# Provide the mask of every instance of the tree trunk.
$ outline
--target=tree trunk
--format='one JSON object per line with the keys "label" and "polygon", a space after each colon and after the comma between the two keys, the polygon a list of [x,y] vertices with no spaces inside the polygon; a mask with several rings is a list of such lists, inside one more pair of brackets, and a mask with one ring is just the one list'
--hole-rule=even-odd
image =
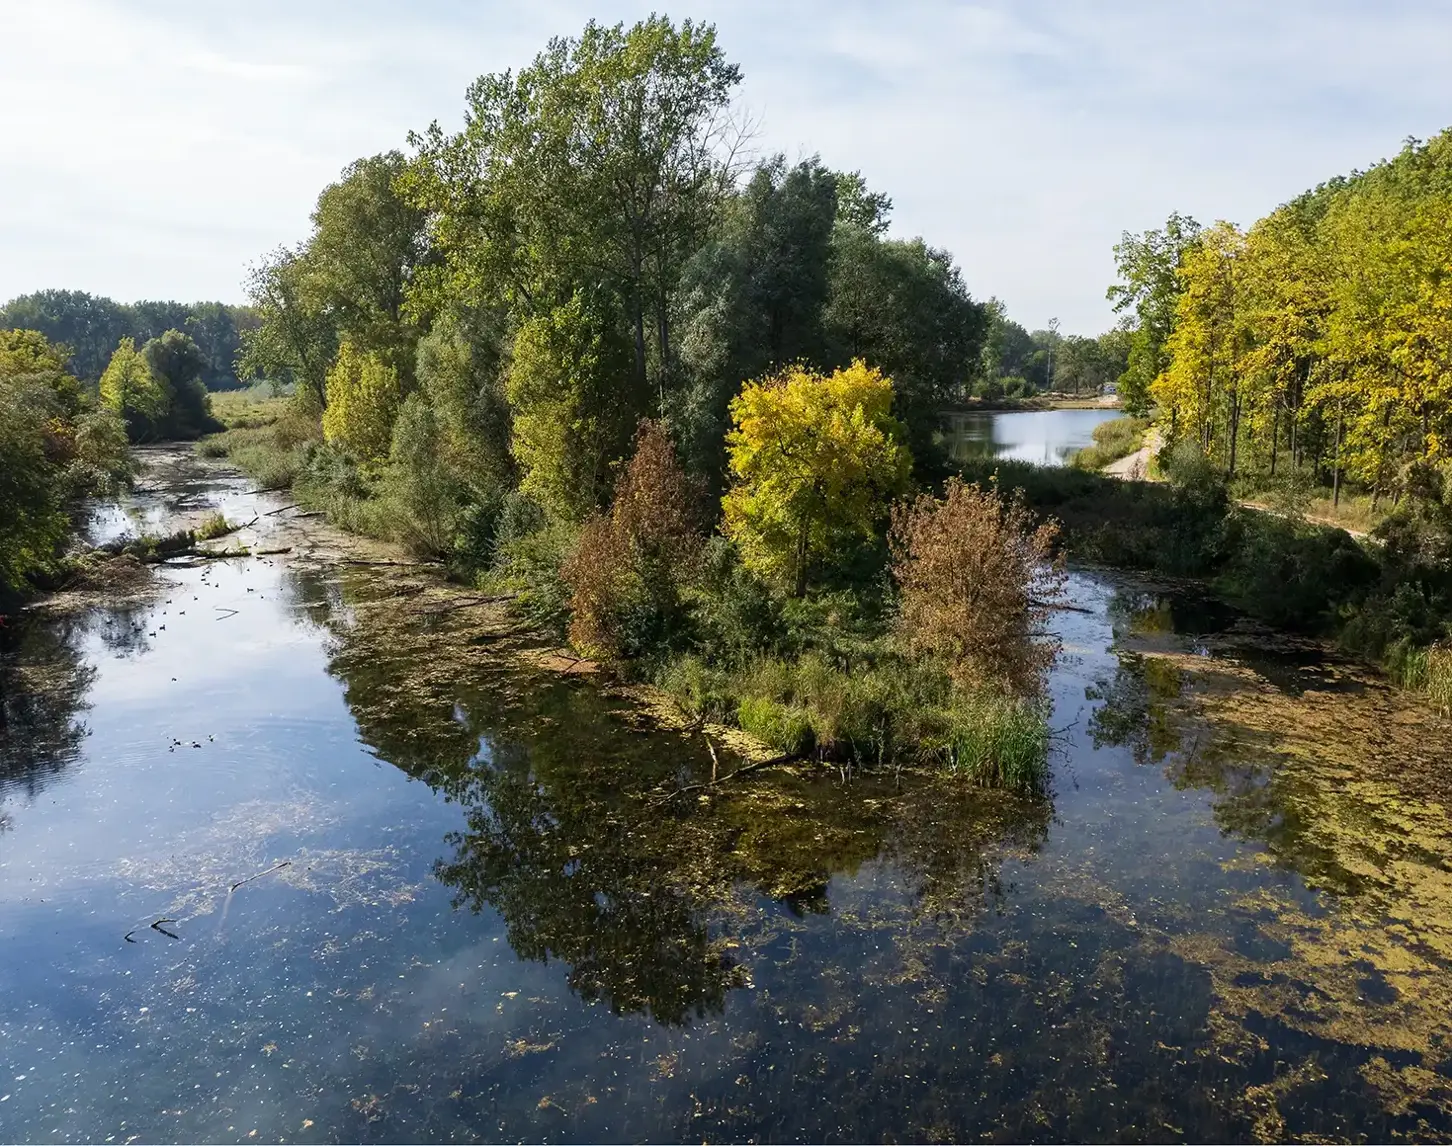
{"label": "tree trunk", "polygon": [[1240,412],[1240,397],[1238,388],[1232,393],[1229,432],[1229,448],[1228,477],[1233,478],[1236,470],[1238,447]]}
{"label": "tree trunk", "polygon": [[669,374],[670,353],[667,303],[663,296],[658,304],[657,321],[657,331],[660,358],[659,367],[659,415],[664,416],[666,382]]}
{"label": "tree trunk", "polygon": [[1338,402],[1338,413],[1336,429],[1335,448],[1333,459],[1333,507],[1339,507],[1340,481],[1340,455],[1343,427],[1343,419],[1341,406]]}
{"label": "tree trunk", "polygon": [[636,380],[640,396],[648,392],[648,384],[643,306],[637,288],[634,298],[632,321],[633,325],[635,368]]}
{"label": "tree trunk", "polygon": [[807,554],[810,526],[810,518],[804,517],[801,524],[797,544],[795,580],[793,595],[797,598],[801,598],[805,596],[807,584]]}
{"label": "tree trunk", "polygon": [[1279,444],[1279,423],[1280,405],[1277,398],[1273,404],[1272,451],[1270,470],[1270,474],[1272,478],[1276,475]]}

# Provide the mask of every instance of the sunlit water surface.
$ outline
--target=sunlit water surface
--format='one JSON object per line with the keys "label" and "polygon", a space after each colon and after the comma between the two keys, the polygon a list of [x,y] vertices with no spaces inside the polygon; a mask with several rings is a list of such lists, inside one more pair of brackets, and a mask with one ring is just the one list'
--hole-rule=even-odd
{"label": "sunlit water surface", "polygon": [[[1236,619],[1211,604],[1079,573],[1071,581],[1078,612],[1059,613],[1066,652],[1052,683],[1058,737],[1051,802],[1021,803],[911,776],[756,777],[719,800],[656,798],[702,763],[699,739],[642,731],[589,680],[501,671],[483,646],[469,668],[421,691],[410,681],[428,665],[369,633],[357,607],[382,591],[365,570],[307,569],[257,559],[172,570],[153,605],[8,627],[0,811],[0,1139],[21,1141],[870,1140],[1214,1140],[1452,1136],[1448,1005],[1452,890],[1445,813],[1368,784],[1356,763],[1288,749],[1252,715],[1186,708],[1192,695],[1238,696],[1196,684],[1198,666],[1250,682],[1264,703],[1336,705],[1366,689],[1305,655],[1266,655],[1256,638],[1210,653]],[[241,518],[276,502],[216,477],[185,490]]]}
{"label": "sunlit water surface", "polygon": [[960,461],[988,457],[1053,466],[1066,465],[1075,453],[1093,444],[1093,429],[1104,422],[1124,415],[1116,408],[1098,409],[1057,409],[1033,411],[973,412],[955,415],[951,422],[948,445],[952,455]]}

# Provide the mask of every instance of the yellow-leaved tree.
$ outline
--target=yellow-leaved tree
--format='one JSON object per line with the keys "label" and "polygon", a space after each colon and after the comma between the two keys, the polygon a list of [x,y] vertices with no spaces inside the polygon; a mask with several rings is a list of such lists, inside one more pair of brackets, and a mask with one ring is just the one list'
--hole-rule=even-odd
{"label": "yellow-leaved tree", "polygon": [[748,568],[788,586],[798,597],[805,592],[813,567],[863,537],[870,538],[889,510],[892,498],[905,490],[912,465],[902,426],[892,415],[893,381],[860,360],[827,376],[796,365],[775,376],[747,384],[731,405],[733,428],[728,437],[729,467],[735,483],[723,499],[725,532],[737,542]]}
{"label": "yellow-leaved tree", "polygon": [[143,353],[136,349],[133,338],[125,337],[120,342],[99,382],[99,393],[102,404],[125,419],[128,434],[133,441],[149,440],[155,437],[169,407],[168,395],[160,379],[156,377]]}
{"label": "yellow-leaved tree", "polygon": [[400,382],[397,372],[375,353],[358,351],[351,343],[344,341],[326,380],[327,405],[321,422],[326,441],[340,443],[364,461],[380,461],[389,455],[393,427],[401,402]]}

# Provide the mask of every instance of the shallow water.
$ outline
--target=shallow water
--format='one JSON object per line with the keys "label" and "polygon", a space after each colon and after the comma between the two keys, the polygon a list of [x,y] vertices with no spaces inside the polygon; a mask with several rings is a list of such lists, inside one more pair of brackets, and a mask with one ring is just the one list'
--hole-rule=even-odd
{"label": "shallow water", "polygon": [[[1345,666],[1271,639],[1212,602],[1079,572],[1070,586],[1081,612],[1059,613],[1067,653],[1052,682],[1059,739],[1051,802],[1024,803],[930,778],[759,773],[716,800],[660,797],[708,764],[698,739],[643,728],[625,705],[588,680],[505,668],[465,611],[405,616],[402,590],[368,571],[273,558],[169,570],[153,604],[7,627],[0,796],[0,1140],[686,1140],[1452,1138],[1452,832],[1445,810],[1447,742],[1442,724]],[[232,480],[192,480],[189,492],[243,520],[265,505]]]}
{"label": "shallow water", "polygon": [[948,441],[953,457],[960,461],[986,457],[1020,461],[1049,466],[1066,465],[1075,453],[1093,444],[1092,431],[1103,422],[1123,415],[1118,409],[1061,409],[1030,411],[971,412],[954,416]]}

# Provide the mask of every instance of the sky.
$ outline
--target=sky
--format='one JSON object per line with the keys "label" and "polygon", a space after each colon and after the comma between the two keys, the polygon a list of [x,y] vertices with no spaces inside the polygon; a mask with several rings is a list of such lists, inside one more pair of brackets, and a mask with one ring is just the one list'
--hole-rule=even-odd
{"label": "sky", "polygon": [[[725,54],[743,68],[739,108],[758,122],[754,148],[858,171],[894,201],[891,232],[952,250],[975,297],[1001,297],[1010,315],[1032,329],[1058,318],[1065,333],[1096,334],[1114,322],[1104,291],[1114,277],[1112,247],[1123,232],[1159,226],[1171,211],[1247,224],[1308,187],[1395,153],[1409,135],[1425,138],[1452,124],[1452,4],[1115,0],[995,3],[699,0],[654,9],[716,24]],[[575,35],[589,19],[633,22],[654,6],[619,2],[393,0],[0,0],[0,300],[41,288],[80,289],[126,301],[144,298],[241,302],[247,265],[275,246],[304,239],[316,195],[352,158],[403,147],[410,129],[460,126],[465,88],[477,75],[526,65],[552,35]]]}

